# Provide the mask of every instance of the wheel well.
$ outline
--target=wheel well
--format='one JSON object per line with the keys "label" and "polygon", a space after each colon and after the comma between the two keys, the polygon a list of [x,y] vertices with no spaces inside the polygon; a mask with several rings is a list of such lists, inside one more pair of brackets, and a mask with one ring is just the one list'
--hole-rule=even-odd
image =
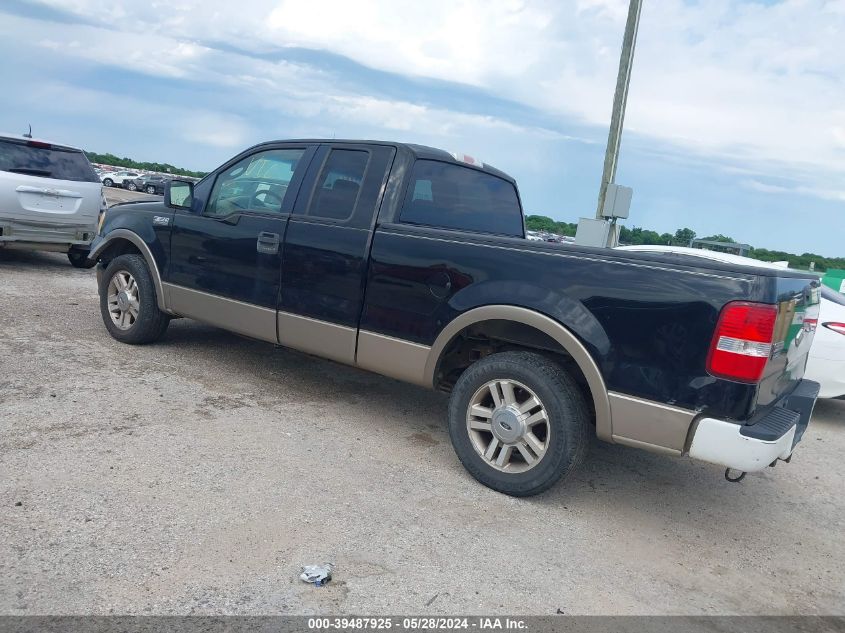
{"label": "wheel well", "polygon": [[98,255],[98,259],[105,267],[112,260],[121,255],[133,253],[143,255],[138,247],[129,240],[121,238],[116,238]]}
{"label": "wheel well", "polygon": [[595,407],[586,377],[572,356],[553,338],[535,327],[515,321],[505,320],[487,320],[470,325],[462,330],[448,343],[440,357],[435,373],[435,387],[439,390],[449,392],[462,373],[475,362],[491,354],[511,350],[526,350],[538,352],[550,358],[564,367],[581,388],[593,419],[595,419]]}

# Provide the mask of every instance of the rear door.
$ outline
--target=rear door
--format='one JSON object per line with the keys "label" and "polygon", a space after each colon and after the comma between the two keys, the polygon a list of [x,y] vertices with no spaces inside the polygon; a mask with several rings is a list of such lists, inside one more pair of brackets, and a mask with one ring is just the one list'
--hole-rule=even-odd
{"label": "rear door", "polygon": [[88,241],[92,238],[100,207],[102,184],[84,154],[78,150],[32,140],[0,138],[0,220],[4,226],[2,238],[41,241]]}
{"label": "rear door", "polygon": [[191,210],[181,210],[174,214],[171,236],[171,252],[165,287],[168,305],[177,313],[263,340],[276,341],[276,311],[286,228],[302,178],[317,146],[306,144],[281,144],[277,146],[266,146],[236,158],[217,172],[208,199]]}
{"label": "rear door", "polygon": [[285,243],[278,326],[280,342],[285,345],[346,363],[354,363],[357,330],[363,299],[368,257],[374,223],[389,169],[395,154],[395,148],[388,146],[357,144],[329,144],[321,146],[312,164],[288,226]]}

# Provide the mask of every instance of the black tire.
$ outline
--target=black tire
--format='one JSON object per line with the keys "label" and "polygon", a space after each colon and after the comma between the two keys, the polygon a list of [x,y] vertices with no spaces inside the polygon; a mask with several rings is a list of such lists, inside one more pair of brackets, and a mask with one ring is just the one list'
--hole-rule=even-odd
{"label": "black tire", "polygon": [[[460,376],[452,392],[449,405],[449,432],[454,449],[465,468],[481,483],[504,494],[521,497],[539,494],[570,474],[584,460],[589,443],[589,411],[580,388],[561,365],[538,353],[523,351],[510,351],[490,355],[472,365]],[[547,422],[545,439],[547,446],[543,455],[534,466],[523,472],[508,473],[497,469],[486,460],[476,449],[467,426],[468,409],[473,398],[485,384],[495,380],[515,381],[533,391],[545,409]]]}
{"label": "black tire", "polygon": [[88,253],[79,251],[69,251],[67,254],[69,261],[73,267],[81,269],[90,269],[97,263],[88,259]]}
{"label": "black tire", "polygon": [[104,186],[109,187],[113,187],[114,185],[114,181],[110,178],[106,178],[102,181]]}
{"label": "black tire", "polygon": [[[99,290],[101,315],[104,323],[111,336],[117,340],[129,344],[146,344],[154,342],[161,338],[169,325],[170,317],[158,308],[153,280],[146,262],[140,254],[125,254],[117,257],[108,264],[101,278]],[[137,284],[138,314],[133,323],[126,329],[121,329],[113,320],[109,310],[108,299],[109,283],[120,272],[129,273]]]}
{"label": "black tire", "polygon": [[150,185],[146,187],[146,193],[153,195],[156,194],[156,190],[154,186]]}
{"label": "black tire", "polygon": [[137,190],[137,186],[133,181],[129,181],[126,185],[126,189],[133,192]]}

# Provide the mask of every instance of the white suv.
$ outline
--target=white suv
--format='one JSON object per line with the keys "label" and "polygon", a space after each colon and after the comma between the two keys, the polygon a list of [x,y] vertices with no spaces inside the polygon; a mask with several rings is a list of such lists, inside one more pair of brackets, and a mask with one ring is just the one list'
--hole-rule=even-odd
{"label": "white suv", "polygon": [[134,191],[134,180],[142,175],[137,172],[123,170],[109,173],[104,173],[101,178],[103,185],[110,187],[123,187],[129,184],[132,183]]}
{"label": "white suv", "polygon": [[97,231],[98,215],[106,206],[101,183],[84,153],[78,149],[17,135],[0,135],[0,248],[66,252],[71,263],[77,267],[87,267],[91,265],[87,258],[91,242]]}

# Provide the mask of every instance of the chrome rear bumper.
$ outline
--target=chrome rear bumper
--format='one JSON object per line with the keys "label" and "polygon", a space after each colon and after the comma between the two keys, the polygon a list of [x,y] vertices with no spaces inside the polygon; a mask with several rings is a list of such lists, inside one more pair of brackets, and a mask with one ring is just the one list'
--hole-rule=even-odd
{"label": "chrome rear bumper", "polygon": [[785,397],[762,417],[749,424],[744,424],[707,417],[698,420],[689,451],[691,457],[745,472],[754,472],[764,469],[778,459],[788,459],[801,438],[809,422],[819,390],[819,383],[803,379],[790,395]]}

